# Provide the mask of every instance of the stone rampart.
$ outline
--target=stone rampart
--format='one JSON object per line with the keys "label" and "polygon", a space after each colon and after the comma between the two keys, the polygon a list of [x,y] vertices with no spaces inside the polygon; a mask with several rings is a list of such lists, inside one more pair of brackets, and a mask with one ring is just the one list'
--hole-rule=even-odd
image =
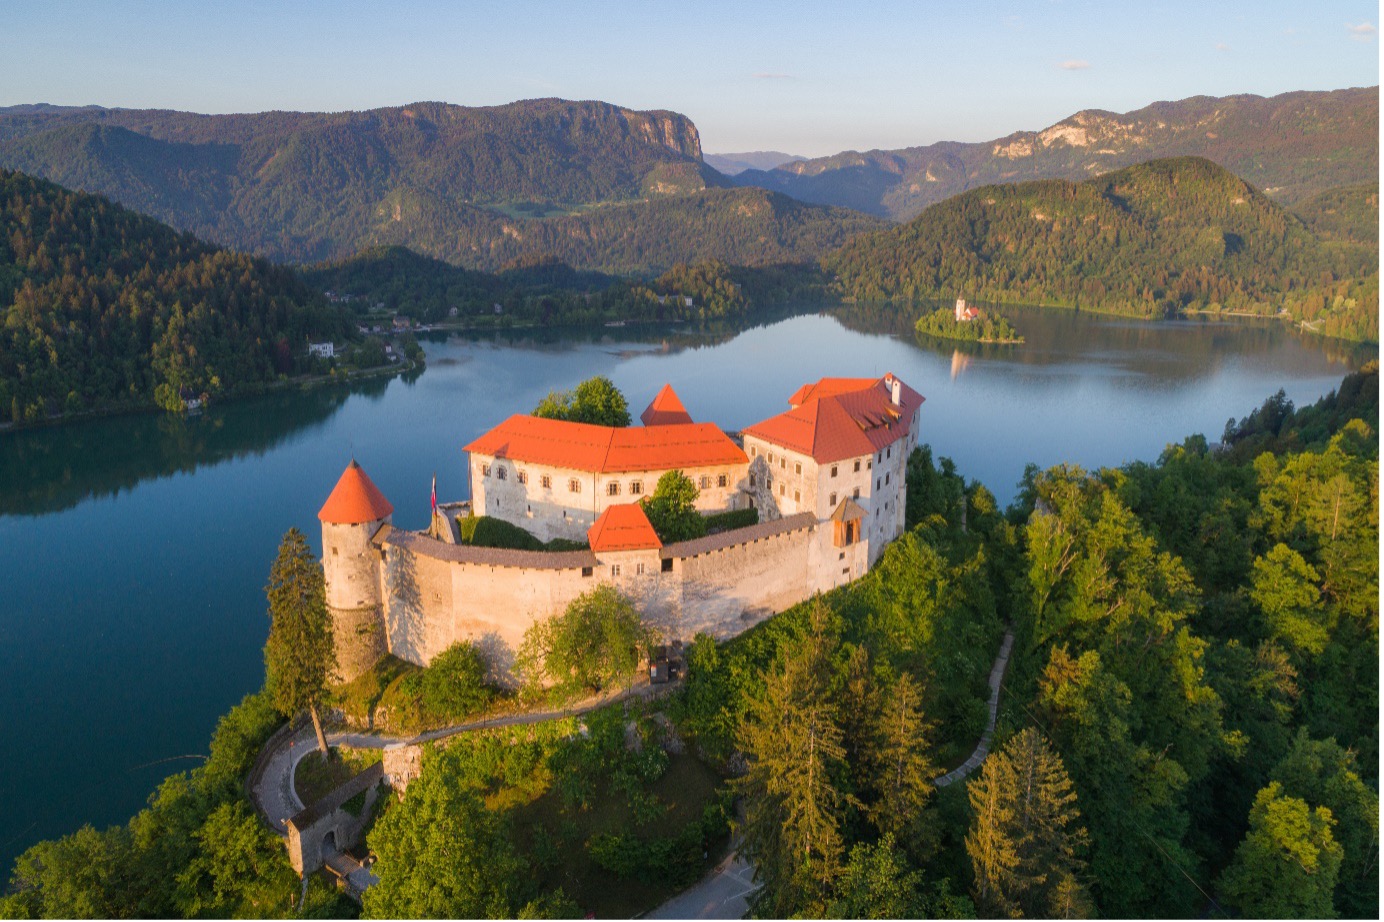
{"label": "stone rampart", "polygon": [[[312,804],[287,821],[288,838],[287,846],[291,864],[301,876],[319,870],[331,854],[356,846],[380,795],[381,782],[384,778],[383,764],[377,761],[348,782]],[[344,804],[363,792],[365,797],[358,811],[348,810]]]}

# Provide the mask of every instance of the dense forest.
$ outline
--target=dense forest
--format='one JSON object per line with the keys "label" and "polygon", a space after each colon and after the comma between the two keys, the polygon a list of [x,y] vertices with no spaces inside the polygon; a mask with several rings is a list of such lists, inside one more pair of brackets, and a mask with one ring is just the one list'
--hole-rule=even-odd
{"label": "dense forest", "polygon": [[1053,305],[1158,317],[1189,309],[1287,315],[1324,335],[1378,341],[1378,247],[1321,241],[1299,219],[1234,175],[1202,158],[1150,161],[1080,183],[1052,180],[981,188],[931,207],[908,225],[858,237],[823,261],[845,294],[858,300],[939,299],[963,294],[983,301]]}
{"label": "dense forest", "polygon": [[17,422],[35,422],[53,415],[120,407],[177,406],[182,387],[199,394],[228,393],[306,369],[308,338],[343,338],[355,332],[345,313],[330,306],[289,271],[255,258],[223,251],[93,195],[75,193],[19,173],[0,170],[0,414]]}
{"label": "dense forest", "polygon": [[1323,91],[1294,92],[1266,98],[1248,94],[1225,97],[1201,96],[1160,102],[1123,114],[1085,109],[1039,132],[1022,131],[990,141],[974,143],[948,142],[897,150],[848,151],[762,170],[749,169],[733,177],[734,183],[771,189],[808,202],[846,207],[900,221],[910,221],[928,206],[981,185],[1048,179],[1077,180],[1151,159],[1201,155],[1230,170],[1283,203],[1295,204],[1331,188],[1378,179],[1378,87]]}
{"label": "dense forest", "polygon": [[698,131],[687,118],[667,111],[637,112],[602,103],[544,99],[479,109],[435,103],[348,113],[272,113],[209,116],[166,111],[21,106],[0,110],[0,164],[109,198],[216,243],[280,260],[304,263],[340,259],[372,246],[399,245],[470,268],[496,270],[521,257],[554,256],[581,268],[656,274],[679,262],[716,258],[739,264],[811,260],[878,221],[855,213],[799,203],[757,190],[726,189],[730,182],[702,162]]}
{"label": "dense forest", "polygon": [[[365,916],[534,916],[638,913],[697,876],[726,840],[733,799],[741,801],[743,845],[764,886],[751,898],[755,915],[775,917],[1376,917],[1378,912],[1378,365],[1370,364],[1312,407],[1296,408],[1280,393],[1226,429],[1218,446],[1193,436],[1153,461],[1090,472],[1068,465],[1026,472],[1018,500],[1002,512],[989,492],[922,447],[908,462],[907,530],[861,580],[796,607],[723,645],[699,636],[687,651],[687,683],[664,704],[619,705],[531,730],[476,733],[426,755],[423,776],[368,834],[381,884],[366,893]],[[17,861],[0,912],[9,917],[176,915],[321,916],[357,913],[313,876],[301,894],[280,845],[257,821],[238,780],[278,720],[265,693],[256,693],[220,722],[206,766],[169,778],[129,825],[36,844]],[[1014,637],[988,759],[966,779],[941,787],[932,780],[964,761],[987,726],[987,676],[1003,634]]]}

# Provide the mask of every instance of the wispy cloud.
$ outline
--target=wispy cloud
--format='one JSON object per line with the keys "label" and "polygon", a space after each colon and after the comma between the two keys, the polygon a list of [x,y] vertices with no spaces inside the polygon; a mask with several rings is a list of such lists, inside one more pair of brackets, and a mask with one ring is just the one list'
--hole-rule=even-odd
{"label": "wispy cloud", "polygon": [[1231,50],[1231,46],[1229,44],[1222,42],[1215,44],[1215,50],[1222,52],[1227,52]]}
{"label": "wispy cloud", "polygon": [[769,72],[760,72],[752,75],[754,79],[761,80],[779,80],[796,79],[796,75],[787,73]]}
{"label": "wispy cloud", "polygon": [[1091,65],[1088,60],[1080,59],[1070,59],[1062,62],[1059,66],[1062,69],[1072,71],[1089,69]]}
{"label": "wispy cloud", "polygon": [[1346,27],[1356,41],[1371,41],[1377,36],[1378,30],[1376,26],[1369,22],[1363,22],[1359,24],[1347,24]]}

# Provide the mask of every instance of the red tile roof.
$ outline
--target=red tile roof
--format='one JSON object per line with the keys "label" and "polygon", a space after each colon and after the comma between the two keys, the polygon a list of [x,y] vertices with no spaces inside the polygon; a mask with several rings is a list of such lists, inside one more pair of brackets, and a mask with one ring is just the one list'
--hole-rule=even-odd
{"label": "red tile roof", "polygon": [[358,524],[376,521],[392,514],[393,507],[353,458],[319,512],[319,520],[334,524]]}
{"label": "red tile roof", "polygon": [[892,400],[892,383],[898,379],[891,374],[878,379],[825,378],[814,384],[805,385],[793,395],[793,409],[746,428],[743,433],[812,457],[820,464],[873,454],[906,435],[914,413],[925,399],[900,381],[900,402],[896,406]]}
{"label": "red tile roof", "polygon": [[477,454],[594,473],[673,470],[748,463],[747,456],[718,427],[710,423],[688,423],[641,427],[613,428],[516,414],[466,446],[464,450]]}
{"label": "red tile roof", "polygon": [[692,418],[670,385],[666,383],[641,415],[641,422],[646,426],[693,423]]}
{"label": "red tile roof", "polygon": [[640,504],[618,504],[608,507],[588,530],[589,546],[593,552],[604,552],[662,548],[661,543]]}

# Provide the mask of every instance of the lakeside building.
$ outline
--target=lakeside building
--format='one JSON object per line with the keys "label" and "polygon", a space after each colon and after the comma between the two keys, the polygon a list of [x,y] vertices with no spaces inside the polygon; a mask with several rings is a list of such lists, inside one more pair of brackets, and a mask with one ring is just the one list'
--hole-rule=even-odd
{"label": "lakeside building", "polygon": [[[393,507],[353,459],[321,509],[327,600],[334,622],[341,678],[351,680],[387,652],[423,666],[457,640],[474,641],[487,657],[498,679],[507,675],[526,629],[537,621],[561,613],[574,598],[604,582],[628,595],[665,641],[686,640],[700,631],[727,638],[796,603],[862,576],[904,527],[907,456],[918,443],[919,414],[924,398],[890,373],[881,378],[825,378],[798,389],[785,412],[748,427],[736,439],[711,423],[695,423],[671,387],[665,386],[641,415],[642,426],[606,427],[514,415],[466,445],[472,500],[440,506],[428,531],[412,532],[392,527]],[[673,544],[662,544],[639,504],[668,470],[681,470],[699,486],[697,509],[705,514],[753,507],[759,523]],[[558,552],[499,549],[462,544],[456,516],[492,515],[547,541],[558,537],[587,543],[584,549]]]}

